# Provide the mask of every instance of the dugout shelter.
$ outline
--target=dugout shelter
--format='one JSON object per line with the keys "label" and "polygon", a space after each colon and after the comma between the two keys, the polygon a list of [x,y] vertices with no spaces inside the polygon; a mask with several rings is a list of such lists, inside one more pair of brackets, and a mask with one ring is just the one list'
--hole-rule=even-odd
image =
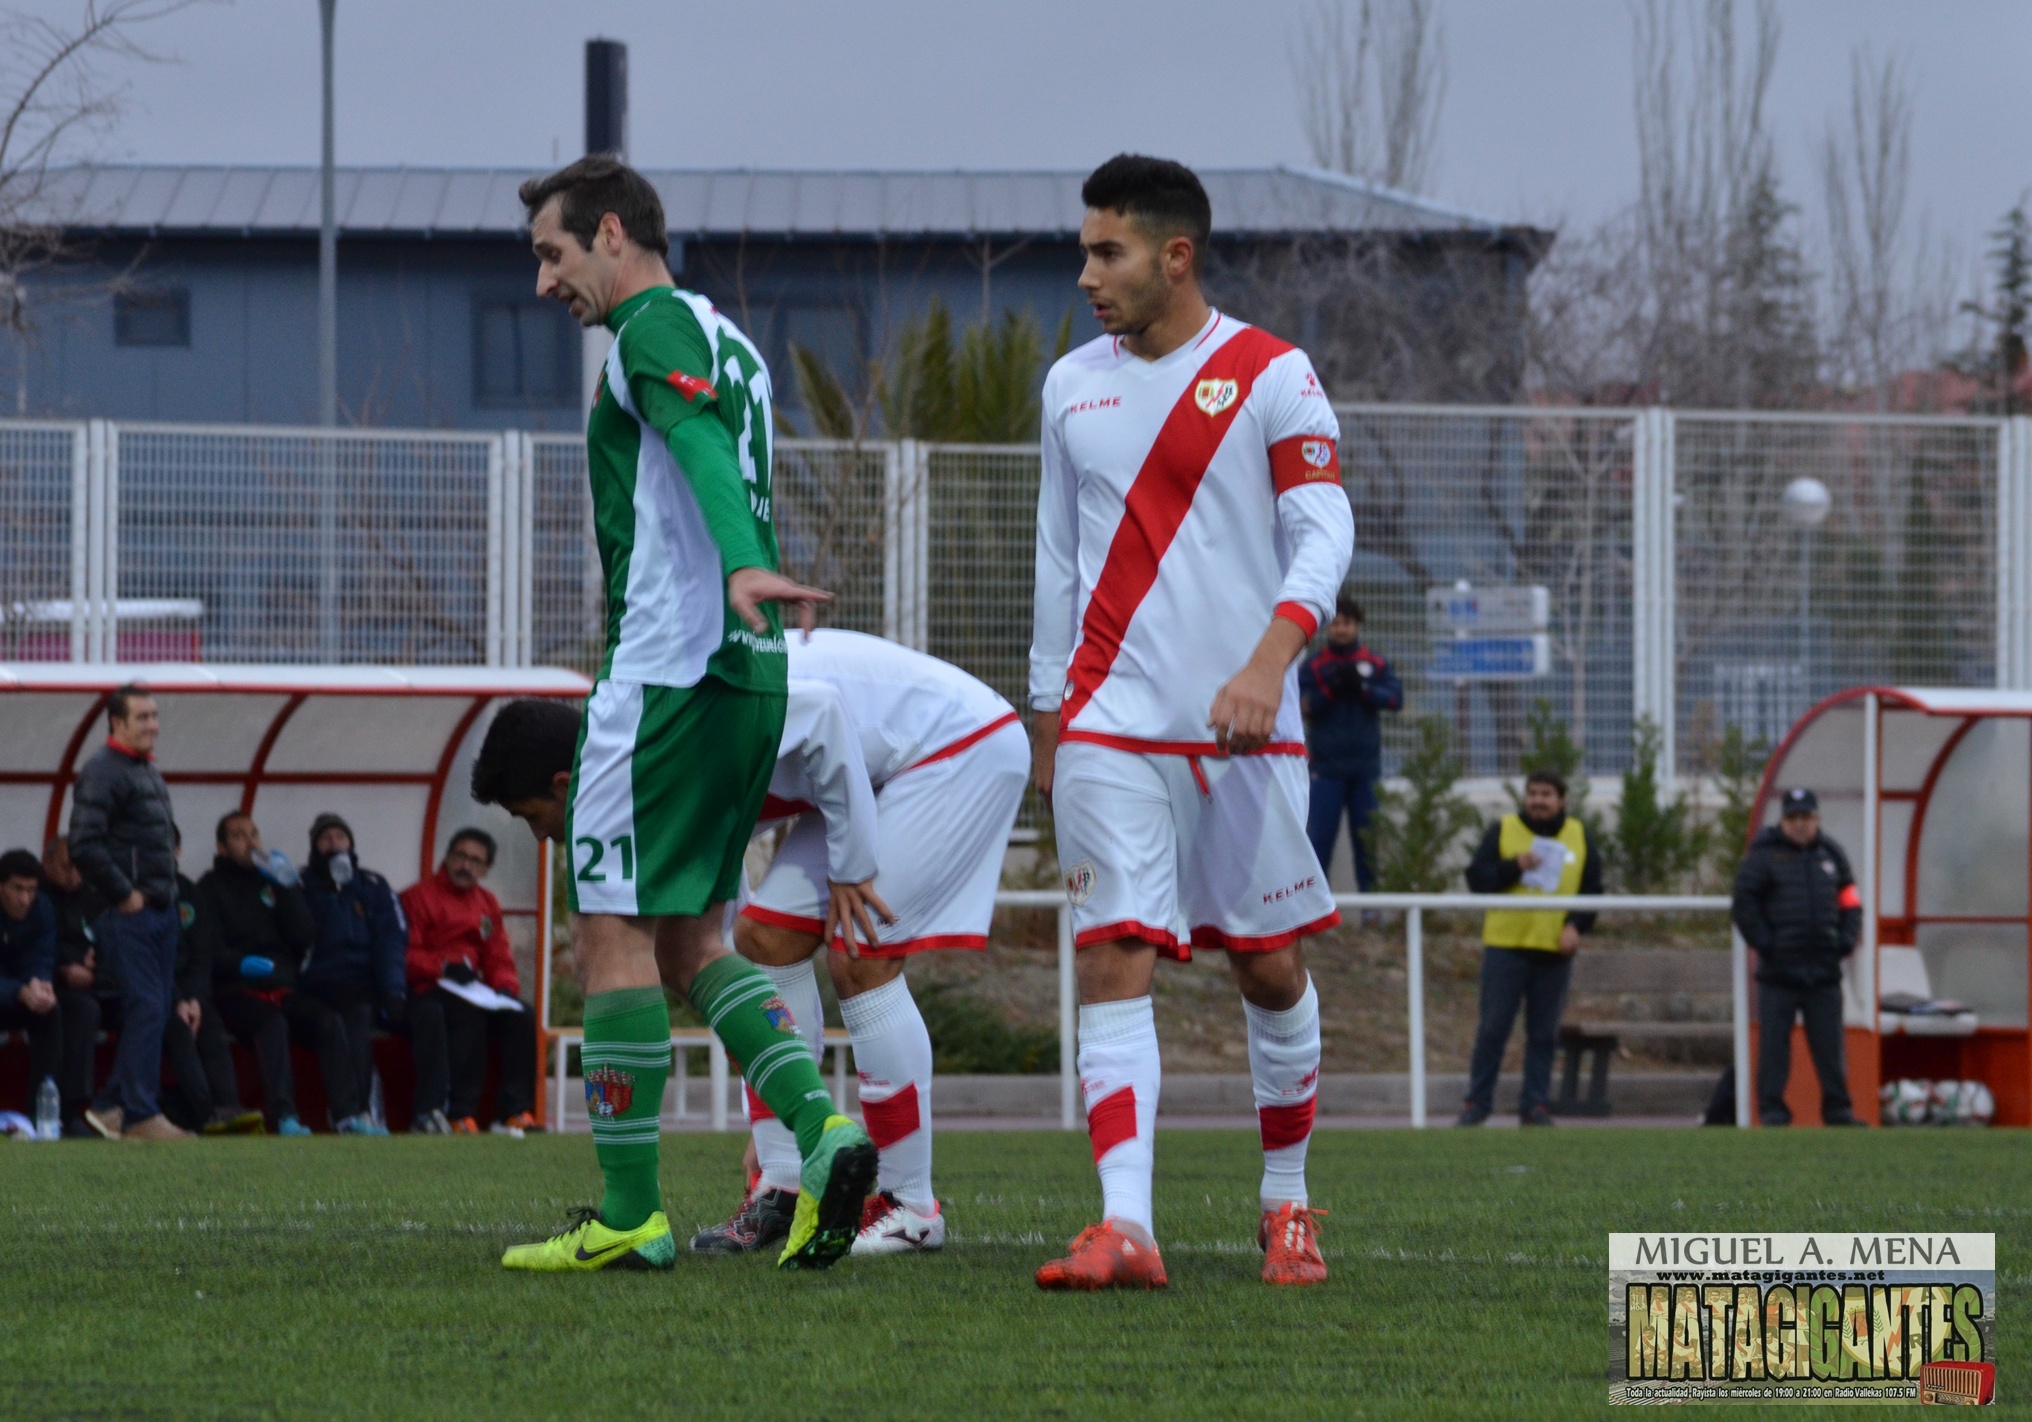
{"label": "dugout shelter", "polygon": [[[1844,1016],[1849,1083],[1858,1114],[1871,1118],[1882,1082],[1904,1078],[1980,1080],[1992,1090],[1997,1124],[2032,1125],[2032,794],[2032,692],[1970,689],[1857,687],[1820,701],[1792,727],[1769,762],[1754,805],[1753,826],[1775,823],[1782,790],[1800,784],[1817,792],[1826,832],[1846,850],[1863,897],[1864,935],[1845,969]],[[1818,1121],[1818,1090],[1801,1027],[1795,1026],[1788,1103],[1800,1125]]]}
{"label": "dugout shelter", "polygon": [[573,671],[539,668],[272,665],[0,663],[0,847],[40,848],[68,825],[71,787],[79,767],[106,741],[106,699],[128,681],[148,687],[160,707],[163,728],[155,759],[171,794],[182,837],[181,868],[195,880],[213,863],[215,821],[235,808],[254,815],[266,846],[307,862],[309,825],[320,812],[335,811],[352,825],[362,866],[382,873],[398,892],[436,870],[451,835],[464,826],[484,828],[500,845],[487,885],[500,900],[524,987],[540,1023],[548,1020],[551,896],[550,850],[503,810],[473,804],[468,789],[470,768],[495,710],[508,699],[533,696],[580,700],[590,693],[590,681]]}

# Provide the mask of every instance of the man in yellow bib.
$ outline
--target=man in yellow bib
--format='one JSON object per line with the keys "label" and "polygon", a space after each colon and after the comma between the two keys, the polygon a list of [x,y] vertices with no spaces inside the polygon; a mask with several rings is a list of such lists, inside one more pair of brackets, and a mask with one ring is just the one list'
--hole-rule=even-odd
{"label": "man in yellow bib", "polygon": [[[1593,930],[1595,915],[1519,908],[1488,911],[1484,921],[1479,1017],[1467,1093],[1457,1124],[1478,1126],[1491,1114],[1499,1069],[1520,1003],[1524,1006],[1526,1035],[1519,1112],[1523,1126],[1551,1126],[1549,1096],[1558,1025],[1580,936]],[[1579,820],[1566,815],[1566,783],[1555,771],[1537,770],[1527,776],[1521,813],[1506,815],[1488,828],[1465,875],[1470,892],[1521,896],[1602,894],[1601,862],[1594,839]]]}

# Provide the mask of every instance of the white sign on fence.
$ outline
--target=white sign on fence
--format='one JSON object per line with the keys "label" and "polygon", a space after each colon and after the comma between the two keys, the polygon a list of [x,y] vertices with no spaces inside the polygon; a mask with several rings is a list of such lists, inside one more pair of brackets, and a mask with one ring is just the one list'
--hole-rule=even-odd
{"label": "white sign on fence", "polygon": [[1476,587],[1457,584],[1427,588],[1426,599],[1428,629],[1434,637],[1516,637],[1544,631],[1550,624],[1550,594],[1545,586],[1498,586]]}

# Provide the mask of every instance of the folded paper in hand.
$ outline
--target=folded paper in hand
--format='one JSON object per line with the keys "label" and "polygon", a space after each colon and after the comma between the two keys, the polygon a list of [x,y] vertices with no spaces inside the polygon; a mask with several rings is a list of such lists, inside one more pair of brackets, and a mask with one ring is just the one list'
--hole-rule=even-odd
{"label": "folded paper in hand", "polygon": [[1535,868],[1523,871],[1520,882],[1526,887],[1545,893],[1553,893],[1557,891],[1562,873],[1571,854],[1564,844],[1557,840],[1541,836],[1534,839],[1530,851],[1538,856],[1539,862]]}
{"label": "folded paper in hand", "polygon": [[522,1004],[516,999],[500,993],[483,982],[477,980],[463,985],[441,977],[437,984],[438,988],[460,998],[481,1009],[493,1011],[512,1011],[521,1010]]}

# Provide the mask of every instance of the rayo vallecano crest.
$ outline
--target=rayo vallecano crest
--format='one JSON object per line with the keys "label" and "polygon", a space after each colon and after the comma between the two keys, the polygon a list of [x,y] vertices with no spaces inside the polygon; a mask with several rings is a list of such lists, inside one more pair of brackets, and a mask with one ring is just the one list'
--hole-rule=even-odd
{"label": "rayo vallecano crest", "polygon": [[1209,417],[1217,416],[1234,404],[1238,396],[1238,382],[1232,378],[1203,379],[1197,383],[1194,396],[1195,404]]}
{"label": "rayo vallecano crest", "polygon": [[1083,861],[1068,870],[1065,877],[1069,900],[1075,906],[1083,906],[1091,897],[1097,883],[1097,873],[1091,861]]}

